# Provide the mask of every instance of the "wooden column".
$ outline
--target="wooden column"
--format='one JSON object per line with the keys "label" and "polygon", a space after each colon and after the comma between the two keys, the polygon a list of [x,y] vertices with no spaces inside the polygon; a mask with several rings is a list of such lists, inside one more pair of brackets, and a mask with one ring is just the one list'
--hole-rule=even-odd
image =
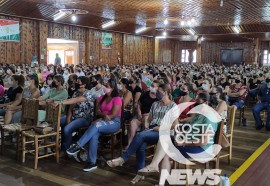
{"label": "wooden column", "polygon": [[202,43],[201,38],[198,38],[197,41],[197,48],[196,46],[197,50],[197,59],[196,60],[197,64],[202,64]]}
{"label": "wooden column", "polygon": [[260,64],[259,59],[260,44],[260,39],[258,38],[256,38],[254,42],[255,43],[254,54],[254,59],[253,63],[254,65],[258,64],[259,65]]}
{"label": "wooden column", "polygon": [[159,47],[159,39],[157,38],[155,38],[154,51],[154,55],[155,59],[154,57],[154,63],[157,64],[159,63],[158,58],[159,60],[159,53],[158,55]]}

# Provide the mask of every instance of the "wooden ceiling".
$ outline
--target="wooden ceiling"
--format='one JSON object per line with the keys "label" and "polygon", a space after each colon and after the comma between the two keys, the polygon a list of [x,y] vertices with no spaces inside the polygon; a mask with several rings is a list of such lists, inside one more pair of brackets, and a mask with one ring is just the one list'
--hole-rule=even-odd
{"label": "wooden ceiling", "polygon": [[[116,24],[106,30],[122,32],[134,34],[136,29],[146,26],[147,30],[137,35],[157,36],[162,35],[163,30],[168,30],[167,35],[180,38],[186,35],[190,35],[188,30],[191,26],[181,26],[181,21],[185,21],[185,24],[193,18],[195,21],[191,27],[196,33],[196,35],[204,35],[207,37],[220,38],[226,35],[234,35],[236,37],[250,39],[259,36],[263,39],[270,39],[269,35],[270,29],[270,0],[222,0],[222,5],[220,0],[97,0],[6,0],[0,0],[0,14],[7,15],[14,15],[23,17],[40,19],[54,22],[53,17],[59,9],[66,8],[73,8],[87,10],[89,14],[83,15],[78,15],[76,23],[71,21],[71,15],[67,15],[55,22],[68,24],[72,24],[101,29],[103,24],[111,20],[115,20]],[[232,29],[234,25],[239,25],[240,34],[236,35]],[[164,19],[168,19],[168,25],[164,24]]]}

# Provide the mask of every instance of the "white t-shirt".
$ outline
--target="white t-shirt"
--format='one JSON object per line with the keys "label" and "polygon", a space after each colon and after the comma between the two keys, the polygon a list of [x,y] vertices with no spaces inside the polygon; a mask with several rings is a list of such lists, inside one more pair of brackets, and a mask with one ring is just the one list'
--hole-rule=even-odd
{"label": "white t-shirt", "polygon": [[85,73],[81,71],[82,72],[76,72],[76,74],[78,77],[83,76],[85,76]]}
{"label": "white t-shirt", "polygon": [[69,78],[70,74],[65,74],[64,72],[63,77],[66,84]]}
{"label": "white t-shirt", "polygon": [[104,87],[105,86],[100,86],[102,87],[98,90],[96,90],[96,87],[93,87],[90,91],[91,93],[96,99],[105,94],[103,89]]}

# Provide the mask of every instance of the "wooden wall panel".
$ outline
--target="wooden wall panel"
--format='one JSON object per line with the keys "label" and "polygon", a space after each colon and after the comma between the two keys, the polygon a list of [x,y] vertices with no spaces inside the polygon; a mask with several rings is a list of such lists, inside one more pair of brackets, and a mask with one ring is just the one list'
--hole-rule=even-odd
{"label": "wooden wall panel", "polygon": [[[0,42],[0,63],[14,63],[18,64],[23,63],[31,63],[33,55],[37,55],[40,63],[46,64],[47,60],[47,38],[53,38],[71,40],[78,40],[81,51],[80,54],[79,62],[83,62],[89,64],[96,64],[103,65],[107,64],[112,65],[118,63],[118,58],[120,58],[120,64],[146,64],[154,62],[154,38],[135,36],[118,33],[113,33],[113,44],[111,50],[102,49],[101,38],[102,40],[102,31],[68,25],[52,23],[49,22],[32,20],[0,16],[0,18],[20,20],[20,31],[21,41],[17,43],[13,42]],[[42,56],[45,59],[41,59],[41,54]]]}
{"label": "wooden wall panel", "polygon": [[216,64],[221,64],[220,57],[220,50],[223,49],[243,49],[243,59],[246,65],[247,64],[252,64],[254,61],[254,47],[255,47],[253,42],[209,42],[202,42],[202,63],[212,63],[216,60]]}
{"label": "wooden wall panel", "polygon": [[179,64],[181,60],[181,50],[184,49],[196,49],[197,47],[197,43],[192,41],[190,42],[185,41],[181,41],[166,39],[167,40],[163,39],[159,40],[158,59],[158,63],[164,64],[169,63]]}
{"label": "wooden wall panel", "polygon": [[[42,64],[46,64],[47,62],[47,46],[48,30],[48,23],[46,22],[40,21],[39,24],[39,43],[40,41],[39,46],[40,56],[39,60]],[[43,55],[44,59],[41,59],[41,55]]]}
{"label": "wooden wall panel", "polygon": [[138,64],[142,65],[145,64],[149,64],[154,63],[154,38],[151,38],[136,36],[124,34],[123,41],[123,64],[127,64],[125,65],[132,64]]}

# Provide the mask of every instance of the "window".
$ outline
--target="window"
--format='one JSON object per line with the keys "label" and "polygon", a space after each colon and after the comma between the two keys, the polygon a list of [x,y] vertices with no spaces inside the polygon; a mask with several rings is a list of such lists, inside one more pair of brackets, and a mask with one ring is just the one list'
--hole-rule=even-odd
{"label": "window", "polygon": [[263,64],[266,65],[270,65],[270,54],[268,50],[264,50],[263,53]]}
{"label": "window", "polygon": [[[185,63],[189,63],[189,58],[190,52],[193,50],[183,49],[181,51],[181,62]],[[192,62],[195,63],[196,63],[197,52],[195,49],[191,55],[193,56],[193,58]]]}

